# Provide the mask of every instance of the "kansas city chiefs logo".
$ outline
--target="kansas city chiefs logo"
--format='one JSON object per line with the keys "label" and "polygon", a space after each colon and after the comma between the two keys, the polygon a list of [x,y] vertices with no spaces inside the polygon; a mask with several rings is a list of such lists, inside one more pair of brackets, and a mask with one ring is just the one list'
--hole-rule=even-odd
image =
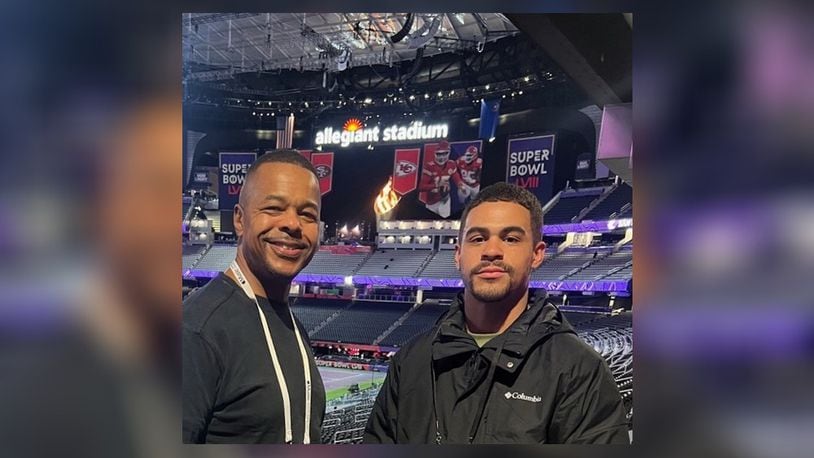
{"label": "kansas city chiefs logo", "polygon": [[414,163],[407,161],[402,160],[398,162],[396,169],[396,176],[405,176],[410,174],[416,171],[417,167]]}
{"label": "kansas city chiefs logo", "polygon": [[326,165],[317,165],[315,167],[317,174],[318,178],[322,179],[327,177],[330,176],[331,172],[331,167],[330,167]]}

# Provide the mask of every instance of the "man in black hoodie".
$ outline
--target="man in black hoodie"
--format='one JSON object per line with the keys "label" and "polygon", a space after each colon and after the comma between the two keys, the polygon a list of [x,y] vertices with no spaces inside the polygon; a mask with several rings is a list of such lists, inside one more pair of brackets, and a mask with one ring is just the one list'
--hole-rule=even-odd
{"label": "man in black hoodie", "polygon": [[414,339],[393,358],[386,380],[377,398],[365,431],[364,443],[603,443],[628,444],[628,430],[622,403],[616,384],[604,360],[578,337],[561,312],[542,295],[530,300],[528,288],[531,271],[542,264],[545,246],[541,239],[542,213],[539,201],[527,190],[505,183],[498,183],[482,190],[463,212],[455,260],[466,287],[451,308],[430,331]]}

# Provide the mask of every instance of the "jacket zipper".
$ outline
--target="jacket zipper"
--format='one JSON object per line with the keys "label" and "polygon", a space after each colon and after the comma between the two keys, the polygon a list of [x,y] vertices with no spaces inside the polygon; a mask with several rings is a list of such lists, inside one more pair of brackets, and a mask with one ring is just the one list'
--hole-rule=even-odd
{"label": "jacket zipper", "polygon": [[499,358],[505,343],[505,338],[496,350],[494,357],[492,359],[486,381],[487,384],[485,394],[478,409],[478,413],[475,417],[473,424],[471,425],[468,437],[470,445],[473,443],[483,418],[486,406],[488,403],[494,383],[495,374]]}

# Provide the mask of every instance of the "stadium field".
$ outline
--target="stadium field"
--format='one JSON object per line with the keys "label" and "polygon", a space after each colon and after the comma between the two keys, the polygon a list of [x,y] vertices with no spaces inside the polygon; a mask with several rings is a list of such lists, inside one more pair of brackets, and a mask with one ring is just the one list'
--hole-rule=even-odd
{"label": "stadium field", "polygon": [[326,367],[321,366],[319,369],[326,391],[326,401],[330,401],[338,398],[348,393],[348,388],[352,385],[357,384],[360,390],[366,389],[375,383],[380,385],[384,380],[386,374],[382,372],[376,372],[361,370],[357,370]]}

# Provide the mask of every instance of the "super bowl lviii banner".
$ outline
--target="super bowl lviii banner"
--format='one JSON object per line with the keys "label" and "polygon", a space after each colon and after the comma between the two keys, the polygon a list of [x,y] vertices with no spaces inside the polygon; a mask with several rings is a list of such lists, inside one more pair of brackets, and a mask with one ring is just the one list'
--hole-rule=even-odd
{"label": "super bowl lviii banner", "polygon": [[394,161],[392,189],[400,195],[404,195],[416,189],[418,180],[418,168],[420,152],[420,148],[414,148],[410,149],[395,149]]}
{"label": "super bowl lviii banner", "polygon": [[238,152],[224,152],[219,154],[219,190],[218,197],[220,210],[232,210],[237,203],[239,196],[245,177],[247,171],[256,158],[256,153]]}
{"label": "super bowl lviii banner", "polygon": [[332,190],[332,180],[334,160],[334,152],[312,152],[310,156],[311,161],[315,168],[319,179],[320,191],[323,196]]}
{"label": "super bowl lviii banner", "polygon": [[506,182],[514,184],[533,192],[543,206],[550,199],[552,194],[555,153],[554,155],[555,137],[554,134],[542,136],[515,138],[508,140],[508,149],[506,173]]}

